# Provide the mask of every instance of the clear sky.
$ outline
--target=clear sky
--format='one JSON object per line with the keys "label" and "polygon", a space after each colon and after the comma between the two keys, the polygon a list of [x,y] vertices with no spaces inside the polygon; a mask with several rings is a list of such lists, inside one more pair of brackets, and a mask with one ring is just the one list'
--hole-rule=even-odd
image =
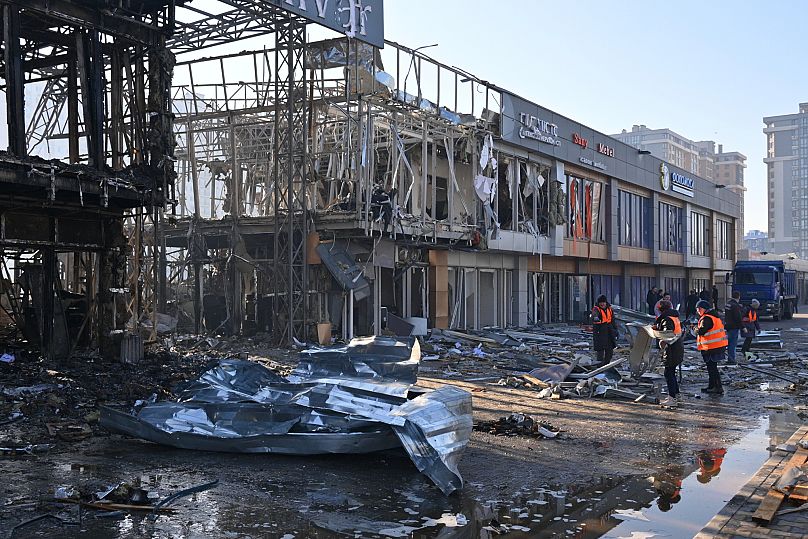
{"label": "clear sky", "polygon": [[443,63],[456,66],[609,135],[642,123],[652,128],[669,128],[692,140],[713,140],[724,145],[724,151],[739,151],[747,156],[745,228],[767,230],[765,147],[762,118],[771,115],[797,113],[799,102],[808,102],[808,70],[806,66],[808,1],[678,1],[448,0],[386,0],[385,5],[386,38],[411,47],[436,43],[440,46],[423,51]]}

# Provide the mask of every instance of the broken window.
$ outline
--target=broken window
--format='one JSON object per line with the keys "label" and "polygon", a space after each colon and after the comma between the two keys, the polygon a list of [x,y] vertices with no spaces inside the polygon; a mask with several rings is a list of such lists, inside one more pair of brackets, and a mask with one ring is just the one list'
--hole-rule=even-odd
{"label": "broken window", "polygon": [[567,213],[568,217],[567,232],[567,237],[577,240],[589,240],[599,242],[605,242],[605,206],[602,202],[603,184],[598,182],[577,177],[567,174],[567,196],[568,204]]}
{"label": "broken window", "polygon": [[448,178],[437,176],[433,179],[433,175],[428,175],[428,193],[432,193],[434,188],[434,210],[433,210],[431,197],[427,201],[427,211],[430,217],[436,220],[441,221],[447,220],[449,216],[448,193]]}
{"label": "broken window", "polygon": [[558,214],[557,194],[558,190],[557,186],[551,191],[550,183],[558,183],[547,181],[551,174],[549,165],[520,161],[516,181],[518,200],[517,206],[519,230],[530,233],[536,236],[540,235],[545,236],[549,234],[549,227],[564,221],[563,216]]}
{"label": "broken window", "polygon": [[683,218],[684,213],[682,208],[662,202],[659,202],[659,250],[683,253]]}
{"label": "broken window", "polygon": [[651,248],[651,199],[631,192],[620,190],[618,196],[618,241],[620,245],[645,248]]}

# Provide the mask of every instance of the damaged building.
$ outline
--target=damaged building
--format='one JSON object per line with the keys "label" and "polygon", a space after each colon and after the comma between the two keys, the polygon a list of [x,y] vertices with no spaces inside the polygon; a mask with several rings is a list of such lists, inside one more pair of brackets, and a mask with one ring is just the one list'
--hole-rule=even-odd
{"label": "damaged building", "polygon": [[[604,292],[613,303],[644,311],[645,294],[653,284],[671,292],[680,303],[690,288],[703,289],[733,267],[740,196],[530,101],[419,51],[384,39],[382,1],[341,0],[329,3],[250,0],[205,2],[109,1],[104,9],[88,7],[96,2],[5,2],[3,8],[9,151],[2,156],[5,307],[26,336],[39,324],[45,347],[101,344],[115,329],[152,337],[160,330],[196,333],[270,334],[278,344],[382,334],[422,334],[429,328],[480,328],[584,320],[595,297]],[[25,88],[34,87],[41,97],[32,118],[21,118]],[[52,147],[67,142],[68,158],[54,161]]]}
{"label": "damaged building", "polygon": [[4,129],[8,149],[0,154],[0,245],[2,249],[3,326],[12,325],[25,340],[40,347],[50,357],[68,357],[79,347],[96,347],[116,352],[121,328],[133,329],[158,311],[159,258],[154,239],[162,223],[166,203],[173,195],[173,135],[169,102],[173,56],[165,43],[173,28],[174,3],[163,0],[129,0],[100,7],[97,1],[2,1],[3,39],[2,74],[6,114]]}

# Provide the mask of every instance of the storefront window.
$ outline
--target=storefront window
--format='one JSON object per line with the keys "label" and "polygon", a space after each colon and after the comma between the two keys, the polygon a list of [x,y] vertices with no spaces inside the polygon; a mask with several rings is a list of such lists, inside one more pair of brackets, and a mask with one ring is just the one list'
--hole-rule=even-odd
{"label": "storefront window", "polygon": [[717,257],[721,259],[731,259],[734,250],[733,246],[734,238],[732,223],[730,222],[718,219],[716,224],[717,246]]}
{"label": "storefront window", "polygon": [[578,240],[589,240],[599,242],[605,242],[605,201],[603,195],[605,191],[602,183],[568,175],[567,180],[567,237]]}
{"label": "storefront window", "polygon": [[709,222],[709,216],[695,212],[691,212],[690,218],[691,232],[691,254],[697,256],[710,256],[710,244],[709,240],[710,232],[708,224]]}
{"label": "storefront window", "polygon": [[683,252],[683,209],[660,201],[659,206],[659,249],[663,251],[679,252]]}
{"label": "storefront window", "polygon": [[651,198],[620,190],[618,194],[618,222],[619,244],[634,247],[650,248],[651,244]]}

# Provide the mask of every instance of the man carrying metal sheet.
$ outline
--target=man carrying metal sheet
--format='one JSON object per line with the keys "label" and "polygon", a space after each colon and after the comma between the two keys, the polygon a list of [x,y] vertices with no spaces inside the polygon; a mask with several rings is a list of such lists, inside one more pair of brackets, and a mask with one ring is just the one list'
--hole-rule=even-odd
{"label": "man carrying metal sheet", "polygon": [[668,389],[668,396],[660,404],[666,407],[676,407],[680,401],[681,396],[676,375],[676,368],[683,361],[684,353],[683,333],[678,311],[673,308],[670,300],[662,299],[658,305],[661,311],[654,324],[654,330],[671,334],[674,340],[668,339],[660,339],[659,344],[661,351],[661,357],[665,366],[664,373]]}

